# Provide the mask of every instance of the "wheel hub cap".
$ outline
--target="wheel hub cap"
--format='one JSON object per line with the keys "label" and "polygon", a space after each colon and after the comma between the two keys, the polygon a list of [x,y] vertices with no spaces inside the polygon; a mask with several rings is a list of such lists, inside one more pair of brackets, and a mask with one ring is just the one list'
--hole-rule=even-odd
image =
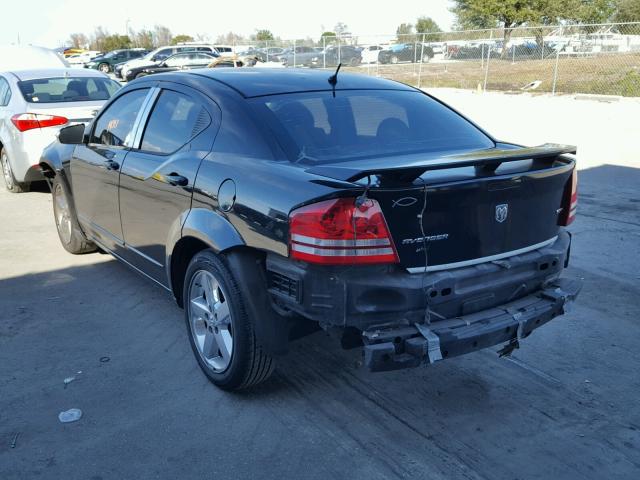
{"label": "wheel hub cap", "polygon": [[56,224],[62,241],[66,244],[70,243],[71,239],[72,231],[71,217],[67,201],[61,186],[60,184],[57,184],[54,192],[55,212]]}
{"label": "wheel hub cap", "polygon": [[13,187],[13,177],[10,165],[8,159],[7,155],[3,153],[1,159],[2,166],[5,183],[8,189],[11,190]]}
{"label": "wheel hub cap", "polygon": [[189,318],[191,325],[191,332],[195,344],[202,359],[216,372],[222,372],[229,366],[233,352],[233,336],[231,320],[231,314],[226,296],[220,284],[210,272],[202,270],[196,273],[192,278],[189,290]]}

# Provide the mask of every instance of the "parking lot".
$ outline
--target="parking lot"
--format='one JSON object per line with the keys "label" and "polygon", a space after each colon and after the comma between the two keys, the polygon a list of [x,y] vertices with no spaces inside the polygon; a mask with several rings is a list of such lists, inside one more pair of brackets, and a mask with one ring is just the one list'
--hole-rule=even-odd
{"label": "parking lot", "polygon": [[[60,246],[53,221],[50,195],[45,191],[16,195],[0,191],[0,478],[118,479],[123,478],[289,478],[552,479],[637,479],[640,475],[640,323],[640,160],[637,153],[637,129],[623,120],[638,104],[485,95],[442,90],[441,96],[503,139],[536,143],[540,139],[578,143],[581,158],[579,216],[574,225],[571,265],[566,274],[584,278],[584,287],[573,311],[535,332],[511,358],[498,358],[494,351],[486,350],[414,370],[371,375],[359,367],[359,352],[341,350],[338,342],[321,331],[294,344],[270,381],[252,392],[228,394],[210,384],[195,362],[186,337],[183,313],[163,291],[105,254],[71,256]],[[57,413],[73,407],[83,409],[81,421],[61,425]]]}

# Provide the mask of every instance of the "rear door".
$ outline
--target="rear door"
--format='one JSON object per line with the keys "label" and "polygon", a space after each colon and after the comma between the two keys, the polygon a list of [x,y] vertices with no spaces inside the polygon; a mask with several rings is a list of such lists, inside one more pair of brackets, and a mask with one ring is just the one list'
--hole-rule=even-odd
{"label": "rear door", "polygon": [[88,143],[76,146],[71,162],[71,168],[74,197],[78,218],[87,232],[107,248],[117,252],[123,248],[123,239],[119,211],[118,192],[119,170],[133,142],[134,126],[150,89],[142,88],[125,93],[108,106],[94,122]]}
{"label": "rear door", "polygon": [[181,85],[162,83],[154,91],[149,115],[136,132],[136,148],[128,154],[120,172],[120,211],[124,240],[127,247],[126,260],[162,284],[167,285],[165,248],[168,238],[178,232],[191,206],[192,191],[197,171],[203,158],[210,152],[220,121],[220,112],[211,100],[197,92]]}

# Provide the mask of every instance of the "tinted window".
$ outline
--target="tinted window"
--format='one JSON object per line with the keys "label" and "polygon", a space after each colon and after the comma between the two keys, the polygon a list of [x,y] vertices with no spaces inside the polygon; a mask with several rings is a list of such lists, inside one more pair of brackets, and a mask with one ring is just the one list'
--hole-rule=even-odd
{"label": "tinted window", "polygon": [[174,53],[174,49],[168,48],[170,49],[164,49],[159,51],[153,56],[153,60],[155,61],[159,61],[164,60],[170,56]]}
{"label": "tinted window", "polygon": [[59,78],[37,79],[17,82],[19,87],[25,100],[30,103],[53,103],[107,100],[120,88],[120,84],[112,80],[105,78],[77,77],[68,77],[64,78]]}
{"label": "tinted window", "polygon": [[334,98],[331,92],[319,92],[261,97],[252,101],[265,123],[272,126],[276,135],[289,154],[292,161],[317,164],[365,157],[398,155],[412,153],[471,150],[495,147],[493,141],[463,118],[435,100],[418,91],[338,91]]}
{"label": "tinted window", "polygon": [[165,154],[172,153],[176,151],[204,129],[210,123],[210,117],[204,108],[188,96],[169,90],[163,90],[154,107],[146,127],[142,141],[141,149],[146,151]]}
{"label": "tinted window", "polygon": [[4,78],[0,77],[0,106],[6,106],[8,103],[10,99],[11,95],[10,87],[8,83]]}
{"label": "tinted window", "polygon": [[113,146],[131,146],[133,138],[133,128],[137,115],[148,92],[148,89],[141,89],[124,94],[113,102],[97,120],[95,126],[91,139],[91,143]]}

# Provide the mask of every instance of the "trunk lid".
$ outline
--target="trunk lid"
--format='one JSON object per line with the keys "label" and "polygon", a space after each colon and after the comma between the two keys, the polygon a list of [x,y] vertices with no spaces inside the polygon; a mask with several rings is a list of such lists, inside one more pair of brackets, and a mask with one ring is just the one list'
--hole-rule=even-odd
{"label": "trunk lid", "polygon": [[566,187],[576,162],[560,154],[576,152],[574,147],[558,146],[546,146],[536,149],[501,150],[463,155],[464,160],[457,161],[452,157],[421,162],[412,160],[393,168],[394,162],[384,162],[382,169],[370,164],[358,172],[352,162],[333,165],[341,171],[340,180],[363,178],[369,175],[377,175],[379,183],[368,190],[368,196],[377,200],[382,209],[402,265],[412,271],[424,271],[425,262],[429,271],[454,268],[513,255],[542,246],[553,241],[559,232],[558,219]]}

